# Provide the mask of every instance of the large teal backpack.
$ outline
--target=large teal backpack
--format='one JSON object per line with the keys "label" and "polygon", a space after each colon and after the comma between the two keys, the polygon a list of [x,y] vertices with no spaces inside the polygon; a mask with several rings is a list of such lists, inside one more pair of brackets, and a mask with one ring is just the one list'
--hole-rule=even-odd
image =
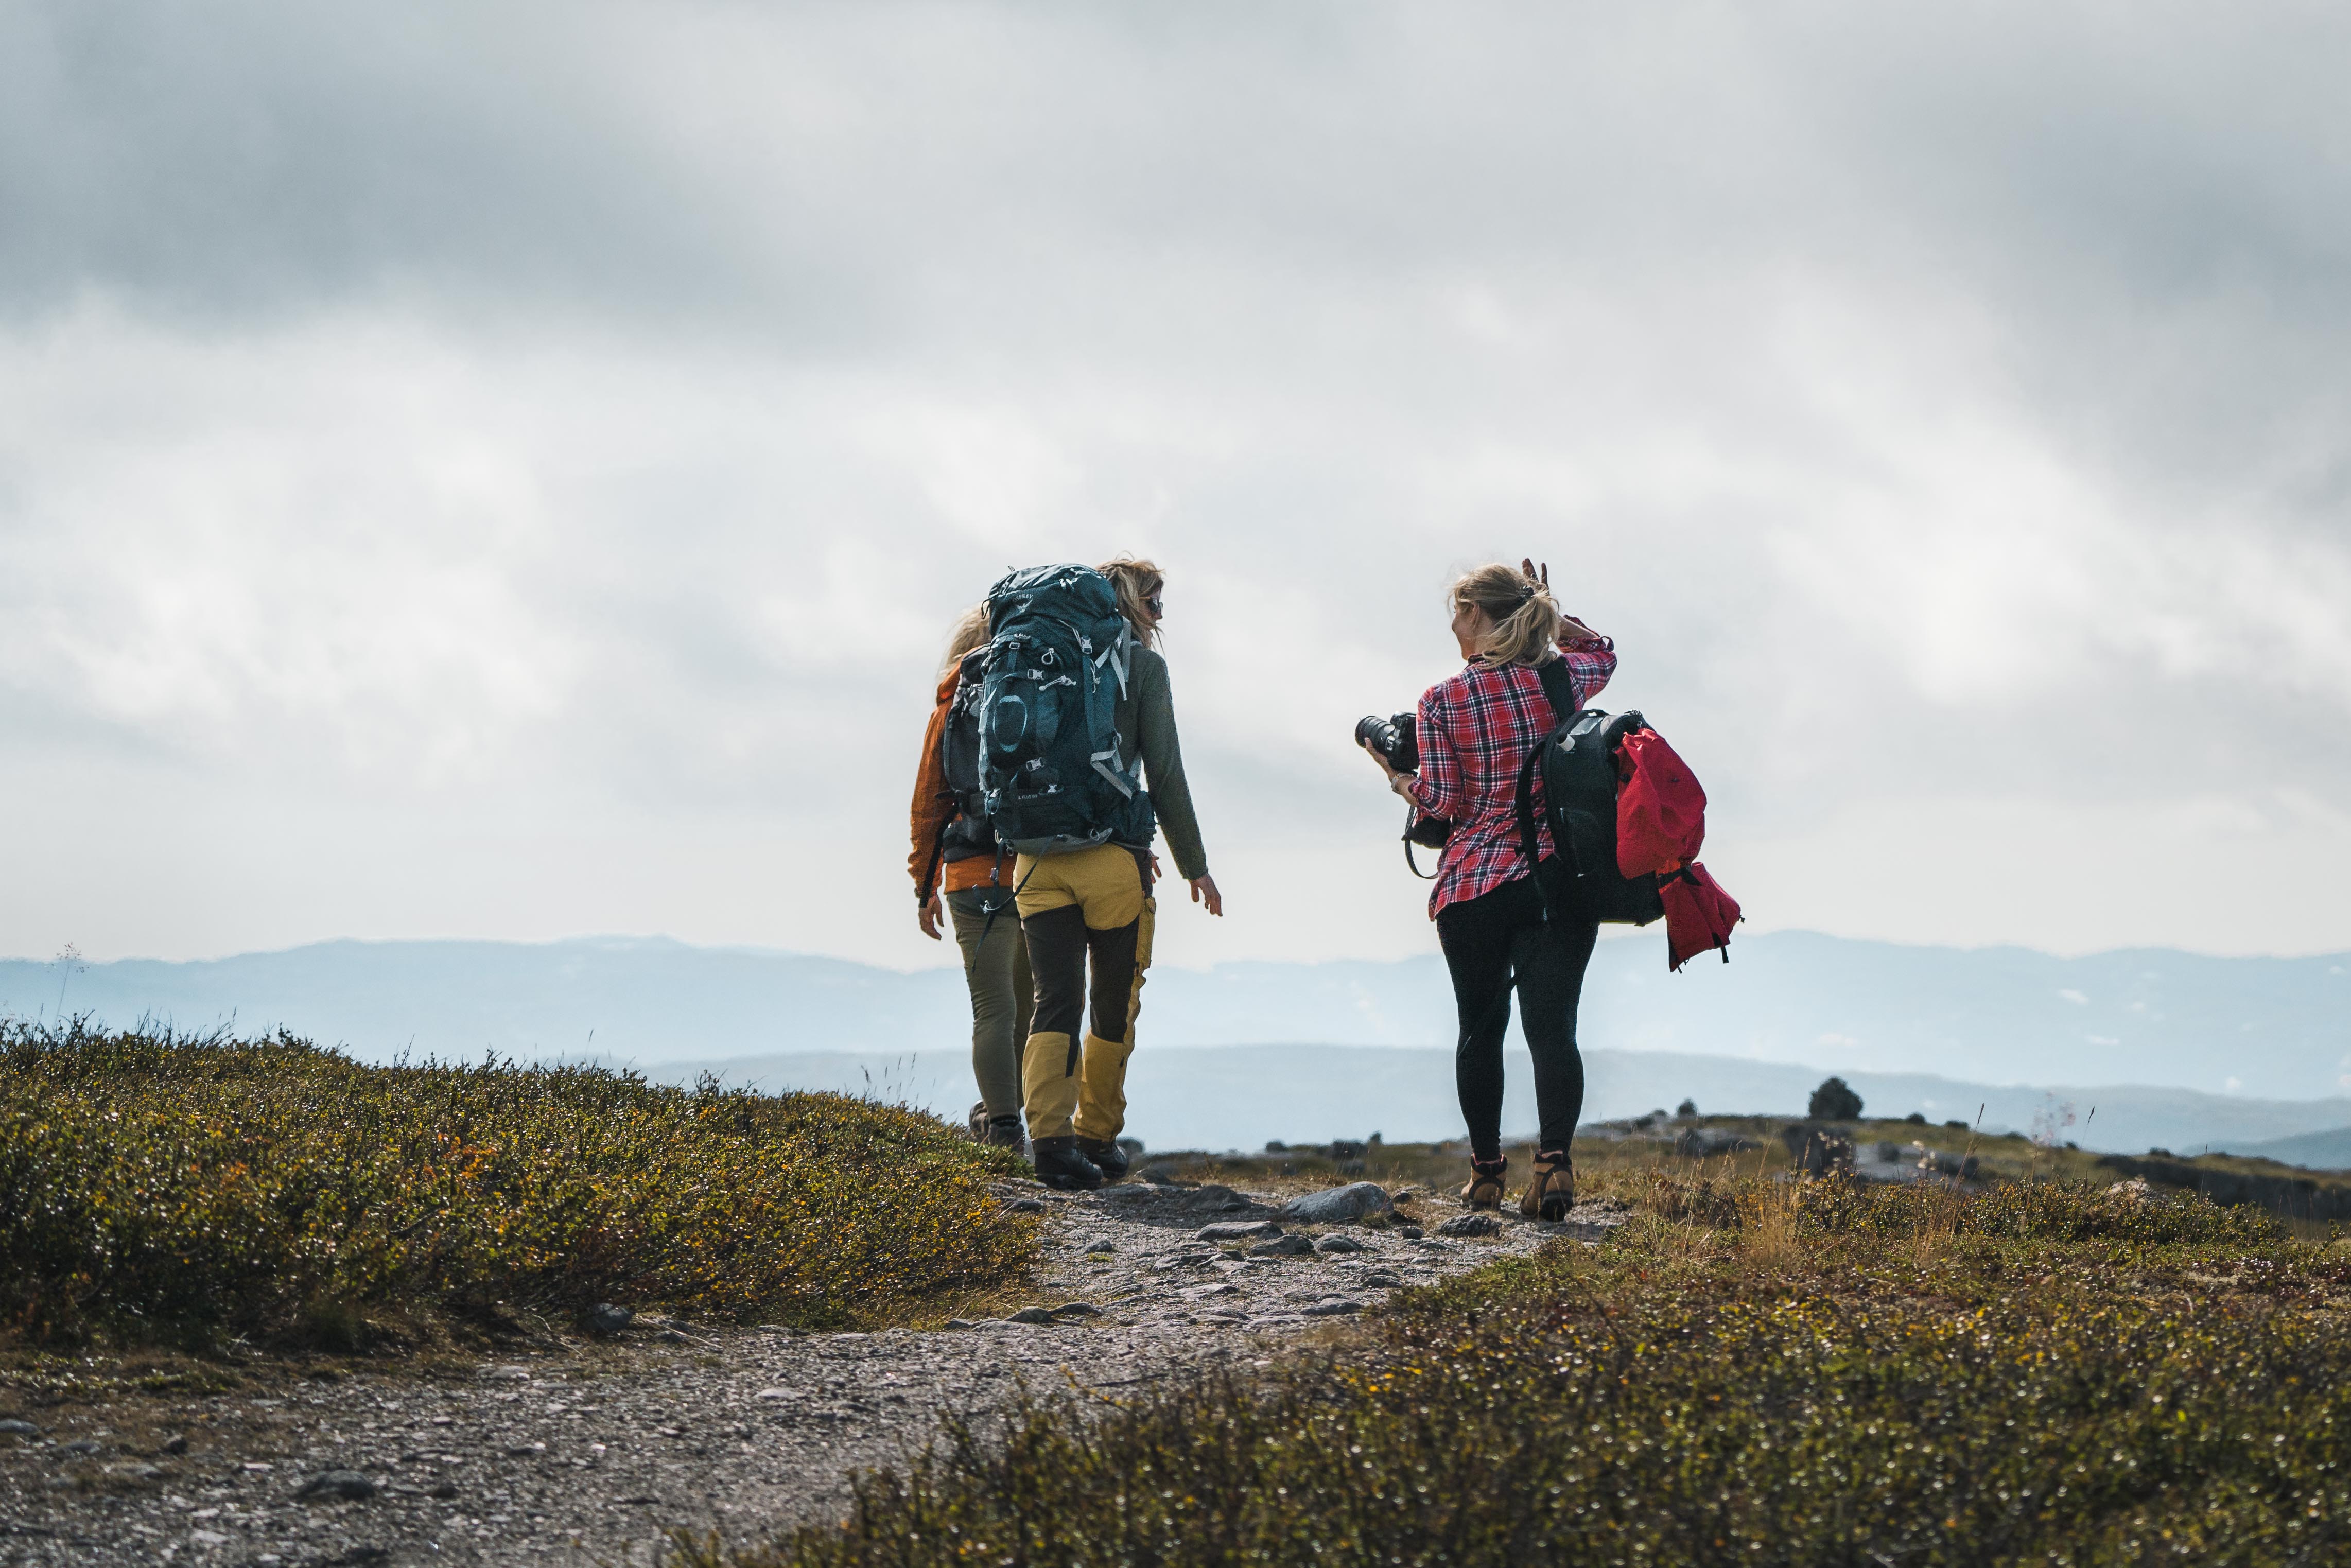
{"label": "large teal backpack", "polygon": [[1064,564],[1012,571],[992,587],[988,599],[990,642],[979,659],[977,780],[984,813],[999,843],[1017,852],[1050,855],[1113,841],[1147,846],[1156,823],[1141,779],[1141,757],[1123,758],[1114,722],[1114,705],[1126,687],[1134,636],[1108,578],[1090,567]]}

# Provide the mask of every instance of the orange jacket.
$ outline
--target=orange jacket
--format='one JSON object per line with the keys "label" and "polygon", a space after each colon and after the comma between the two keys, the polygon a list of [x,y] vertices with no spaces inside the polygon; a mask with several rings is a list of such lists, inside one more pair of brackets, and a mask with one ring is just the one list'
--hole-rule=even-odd
{"label": "orange jacket", "polygon": [[[940,754],[946,718],[957,682],[957,670],[950,669],[942,677],[933,715],[927,724],[910,813],[912,847],[907,868],[920,895],[929,893],[925,882],[942,833],[960,812],[946,784]],[[1010,857],[999,851],[996,856],[973,856],[957,861],[938,862],[940,885],[948,893],[991,885],[1009,885]]]}

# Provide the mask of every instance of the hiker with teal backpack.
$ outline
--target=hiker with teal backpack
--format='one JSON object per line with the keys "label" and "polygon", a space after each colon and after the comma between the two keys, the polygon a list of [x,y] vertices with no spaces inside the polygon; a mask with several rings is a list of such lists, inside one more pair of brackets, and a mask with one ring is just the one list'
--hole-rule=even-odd
{"label": "hiker with teal backpack", "polygon": [[1021,1059],[1021,1084],[1032,1160],[1040,1180],[1061,1190],[1091,1188],[1123,1176],[1124,1079],[1154,939],[1154,833],[1164,829],[1178,873],[1210,915],[1221,915],[1221,896],[1208,871],[1182,765],[1165,661],[1153,647],[1163,615],[1164,574],[1150,561],[1122,558],[1097,568],[1062,564],[1008,573],[988,594],[989,642],[964,662],[968,724],[950,728],[946,748],[950,779],[968,786],[999,847],[1014,853],[1015,904],[1034,984],[1033,1015]]}

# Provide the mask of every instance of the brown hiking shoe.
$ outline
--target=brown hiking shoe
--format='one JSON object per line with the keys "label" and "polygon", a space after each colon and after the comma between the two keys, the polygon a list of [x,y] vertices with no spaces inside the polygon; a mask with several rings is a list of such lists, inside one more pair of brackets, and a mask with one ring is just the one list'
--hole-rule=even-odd
{"label": "brown hiking shoe", "polygon": [[1472,1177],[1459,1193],[1460,1199],[1472,1209],[1499,1209],[1505,1197],[1504,1179],[1509,1161],[1505,1157],[1490,1162],[1472,1161]]}
{"label": "brown hiking shoe", "polygon": [[1520,1213],[1528,1218],[1552,1221],[1563,1220],[1574,1205],[1574,1181],[1572,1162],[1566,1151],[1549,1151],[1537,1154],[1531,1182],[1520,1199]]}

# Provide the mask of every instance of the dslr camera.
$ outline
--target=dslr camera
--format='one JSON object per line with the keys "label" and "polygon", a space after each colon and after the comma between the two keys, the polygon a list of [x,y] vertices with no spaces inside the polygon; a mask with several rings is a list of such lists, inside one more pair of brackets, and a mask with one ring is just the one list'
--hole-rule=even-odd
{"label": "dslr camera", "polygon": [[[1369,715],[1359,720],[1354,732],[1357,744],[1369,747],[1385,759],[1389,767],[1400,773],[1417,773],[1419,765],[1416,714],[1405,711],[1384,718]],[[1449,821],[1423,815],[1416,808],[1408,810],[1404,836],[1407,863],[1416,874],[1420,874],[1412,854],[1412,845],[1440,849],[1447,840],[1453,824]]]}
{"label": "dslr camera", "polygon": [[1382,756],[1392,768],[1400,773],[1417,773],[1416,715],[1405,711],[1384,718],[1368,715],[1358,721],[1354,733],[1358,745],[1366,745]]}

